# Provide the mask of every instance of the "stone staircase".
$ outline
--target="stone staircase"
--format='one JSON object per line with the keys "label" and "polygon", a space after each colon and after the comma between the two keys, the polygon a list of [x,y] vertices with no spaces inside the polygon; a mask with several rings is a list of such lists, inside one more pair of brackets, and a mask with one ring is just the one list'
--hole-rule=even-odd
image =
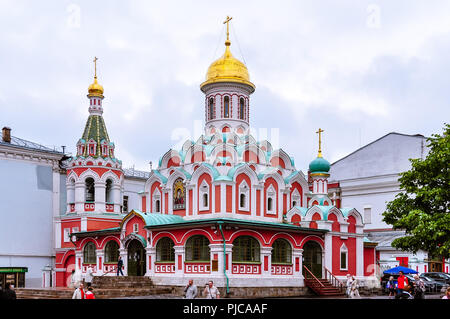
{"label": "stone staircase", "polygon": [[[175,288],[173,287],[167,287],[155,286],[150,277],[118,276],[95,276],[92,285],[94,294],[97,299],[106,299],[143,296],[156,295],[170,295],[176,293]],[[70,288],[21,288],[16,290],[17,299],[71,299],[74,291],[74,289]]]}
{"label": "stone staircase", "polygon": [[155,286],[150,277],[134,276],[105,276],[101,277],[94,277],[92,285],[96,298],[103,299],[118,298],[125,297],[170,294],[174,293],[174,288],[170,287]]}
{"label": "stone staircase", "polygon": [[310,288],[313,292],[320,296],[331,297],[340,297],[345,296],[345,291],[337,287],[333,286],[331,282],[329,280],[325,279],[305,279],[304,281],[306,286]]}

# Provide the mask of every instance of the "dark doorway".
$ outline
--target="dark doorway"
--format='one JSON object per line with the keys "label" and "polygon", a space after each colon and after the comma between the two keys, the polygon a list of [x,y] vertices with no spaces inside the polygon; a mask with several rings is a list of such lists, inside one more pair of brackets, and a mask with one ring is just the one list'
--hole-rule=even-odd
{"label": "dark doorway", "polygon": [[[313,274],[315,276],[320,279],[322,278],[322,250],[320,245],[316,242],[312,241],[308,241],[303,247],[303,265],[307,267]],[[312,277],[308,274],[305,275],[305,269],[303,269],[303,275],[305,276]]]}
{"label": "dark doorway", "polygon": [[144,276],[146,268],[146,257],[145,250],[142,244],[139,240],[134,239],[129,243],[128,248],[128,267],[127,276]]}

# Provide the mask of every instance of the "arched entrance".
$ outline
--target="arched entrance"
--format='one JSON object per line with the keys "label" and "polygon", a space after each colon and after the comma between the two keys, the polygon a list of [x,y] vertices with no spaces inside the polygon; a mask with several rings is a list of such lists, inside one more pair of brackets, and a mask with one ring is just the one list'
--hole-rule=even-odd
{"label": "arched entrance", "polygon": [[146,257],[145,250],[141,242],[136,239],[134,239],[128,243],[128,255],[127,276],[144,276],[146,268]]}
{"label": "arched entrance", "polygon": [[[313,241],[307,241],[303,247],[303,265],[307,267],[318,279],[322,278],[322,248],[317,242]],[[305,269],[303,269],[303,274],[305,277]]]}
{"label": "arched entrance", "polygon": [[66,273],[65,271],[63,279],[64,280],[63,285],[65,287],[69,287],[71,283],[72,277],[72,270],[75,270],[75,257],[74,255],[70,255],[66,260],[64,267],[66,269]]}

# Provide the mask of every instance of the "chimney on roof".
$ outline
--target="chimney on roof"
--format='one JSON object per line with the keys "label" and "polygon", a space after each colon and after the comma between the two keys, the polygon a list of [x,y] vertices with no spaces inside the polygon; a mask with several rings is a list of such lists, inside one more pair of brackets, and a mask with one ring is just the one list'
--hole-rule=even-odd
{"label": "chimney on roof", "polygon": [[3,127],[2,132],[2,141],[7,143],[11,143],[11,128],[7,127]]}

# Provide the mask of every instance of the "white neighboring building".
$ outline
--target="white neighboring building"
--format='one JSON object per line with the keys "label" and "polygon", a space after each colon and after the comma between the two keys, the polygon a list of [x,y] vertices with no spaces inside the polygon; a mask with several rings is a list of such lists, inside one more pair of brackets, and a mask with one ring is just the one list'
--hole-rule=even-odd
{"label": "white neighboring building", "polygon": [[66,192],[65,187],[65,171],[60,168],[60,160],[64,157],[63,153],[41,145],[12,136],[10,128],[5,127],[2,131],[2,136],[0,140],[0,192],[1,196],[0,205],[0,286],[4,286],[5,281],[13,282],[17,287],[38,287],[42,286],[43,269],[54,264],[54,253],[53,218],[66,209],[59,204],[65,201]]}
{"label": "white neighboring building", "polygon": [[409,159],[414,158],[426,159],[428,152],[426,137],[419,135],[408,135],[392,132],[358,149],[352,153],[332,164],[330,171],[332,181],[339,182],[342,207],[354,207],[363,214],[364,222],[364,229],[370,240],[378,243],[376,250],[381,272],[386,269],[397,266],[401,264],[421,272],[438,271],[440,266],[443,271],[449,272],[448,261],[444,266],[442,261],[429,262],[427,253],[419,250],[415,256],[411,253],[397,250],[391,246],[391,242],[396,238],[404,236],[404,231],[392,231],[392,226],[382,221],[382,215],[386,208],[386,203],[394,199],[396,195],[400,192],[399,173],[409,170],[411,166]]}

